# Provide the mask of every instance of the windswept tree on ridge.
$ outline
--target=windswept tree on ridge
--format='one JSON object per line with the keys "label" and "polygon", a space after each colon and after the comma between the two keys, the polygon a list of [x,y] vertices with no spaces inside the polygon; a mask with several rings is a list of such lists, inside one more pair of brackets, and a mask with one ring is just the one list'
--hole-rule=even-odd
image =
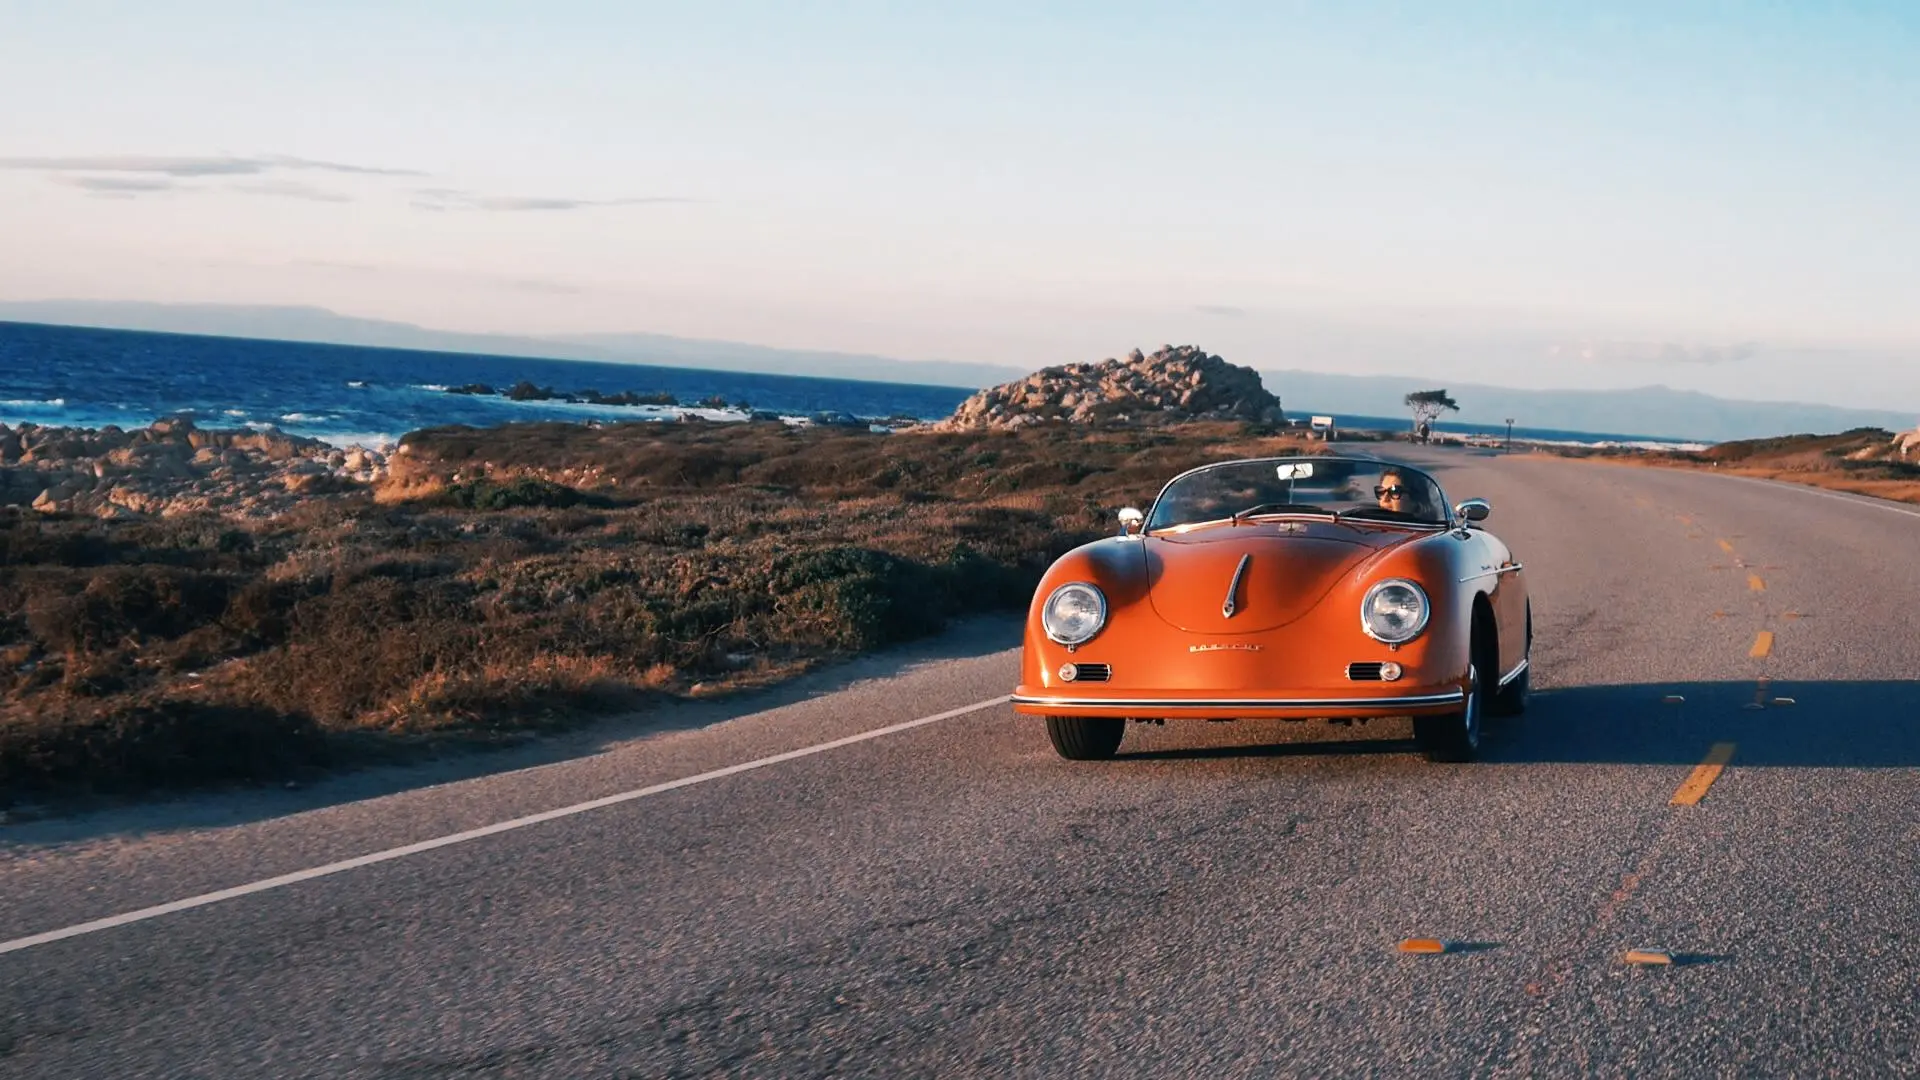
{"label": "windswept tree on ridge", "polygon": [[1444,411],[1458,411],[1459,407],[1444,388],[1408,393],[1403,402],[1412,410],[1415,436],[1422,442],[1426,442],[1430,437],[1433,421]]}

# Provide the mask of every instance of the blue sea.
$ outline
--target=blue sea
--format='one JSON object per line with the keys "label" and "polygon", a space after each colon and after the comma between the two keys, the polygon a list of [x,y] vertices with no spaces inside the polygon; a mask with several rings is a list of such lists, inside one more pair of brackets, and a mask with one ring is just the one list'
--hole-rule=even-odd
{"label": "blue sea", "polygon": [[[973,391],[967,388],[706,370],[636,364],[513,357],[0,322],[0,422],[133,429],[168,415],[190,415],[201,427],[272,429],[342,445],[386,446],[410,431],[447,424],[482,426],[533,420],[661,420],[690,411],[716,419],[740,419],[739,411],[581,404],[447,393],[446,388],[480,382],[501,391],[523,380],[563,394],[665,393],[686,404],[716,397],[797,419],[838,412],[874,421],[903,417],[928,420],[946,417]],[[1515,438],[1570,443],[1648,443],[1647,437],[1515,427]],[[1408,418],[1341,416],[1340,428],[1404,431]],[[1505,435],[1505,429],[1441,421],[1435,431],[1453,434]],[[1288,402],[1288,416],[1304,419],[1314,410]]]}
{"label": "blue sea", "polygon": [[[666,393],[687,404],[715,397],[796,418],[835,412],[876,420],[894,417],[935,419],[947,416],[973,391],[963,388],[717,371],[631,364],[495,356],[0,322],[0,422],[83,427],[143,427],[162,416],[186,414],[202,427],[274,429],[343,445],[382,446],[415,429],[448,424],[483,426],[530,420],[643,420],[675,417],[682,409],[580,404],[446,393],[446,388],[481,382],[500,392],[523,380],[564,394]],[[691,409],[720,420],[726,413]]]}

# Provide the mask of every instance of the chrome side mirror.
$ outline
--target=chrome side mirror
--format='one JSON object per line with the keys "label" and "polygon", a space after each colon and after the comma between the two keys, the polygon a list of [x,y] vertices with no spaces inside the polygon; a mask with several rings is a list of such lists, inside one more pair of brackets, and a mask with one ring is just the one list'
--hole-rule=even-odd
{"label": "chrome side mirror", "polygon": [[1134,535],[1141,531],[1144,520],[1144,514],[1139,509],[1132,507],[1122,508],[1118,513],[1118,517],[1122,530],[1121,535]]}
{"label": "chrome side mirror", "polygon": [[1490,516],[1491,510],[1490,503],[1483,499],[1468,499],[1460,504],[1455,508],[1456,515],[1462,520],[1468,522],[1480,522],[1485,520]]}

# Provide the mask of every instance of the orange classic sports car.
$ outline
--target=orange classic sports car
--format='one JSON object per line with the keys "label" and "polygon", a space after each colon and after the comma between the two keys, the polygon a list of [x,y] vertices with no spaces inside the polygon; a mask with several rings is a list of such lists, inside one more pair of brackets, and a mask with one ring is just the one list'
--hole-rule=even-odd
{"label": "orange classic sports car", "polygon": [[1012,699],[1017,712],[1044,717],[1052,745],[1065,759],[1104,759],[1117,753],[1127,721],[1412,718],[1415,738],[1429,761],[1467,761],[1480,750],[1483,715],[1522,712],[1530,687],[1531,607],[1522,565],[1506,545],[1480,526],[1491,506],[1475,498],[1451,507],[1433,477],[1405,464],[1355,457],[1305,456],[1228,461],[1193,469],[1170,480],[1147,511],[1121,510],[1121,534],[1077,547],[1054,562],[1036,590],[1026,624],[1022,675]]}

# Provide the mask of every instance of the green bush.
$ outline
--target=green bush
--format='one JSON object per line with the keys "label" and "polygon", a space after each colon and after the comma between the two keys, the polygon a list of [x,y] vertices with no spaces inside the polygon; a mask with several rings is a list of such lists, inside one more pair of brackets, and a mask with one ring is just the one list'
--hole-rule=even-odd
{"label": "green bush", "polygon": [[443,492],[443,499],[448,504],[467,509],[496,511],[517,508],[568,508],[584,503],[585,497],[576,489],[541,478],[521,477],[505,483],[482,479],[452,485]]}
{"label": "green bush", "polygon": [[774,563],[771,588],[783,601],[826,616],[831,643],[842,648],[865,649],[918,637],[939,631],[952,607],[948,581],[927,566],[896,555],[859,547],[834,547],[780,558]]}

